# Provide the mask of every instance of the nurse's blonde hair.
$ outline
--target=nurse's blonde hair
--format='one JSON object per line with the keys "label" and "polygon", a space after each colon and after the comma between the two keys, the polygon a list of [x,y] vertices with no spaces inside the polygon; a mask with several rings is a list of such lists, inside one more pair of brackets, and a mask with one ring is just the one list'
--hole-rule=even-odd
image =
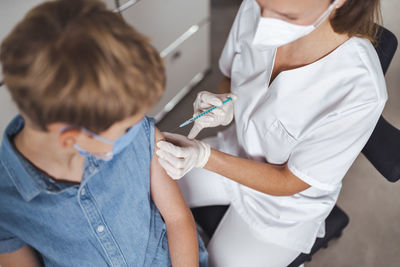
{"label": "nurse's blonde hair", "polygon": [[381,21],[380,0],[347,0],[342,7],[336,10],[334,17],[331,20],[331,24],[336,33],[347,34],[351,37],[356,36],[368,39],[375,44],[376,39],[377,35],[377,30],[376,23],[380,25]]}

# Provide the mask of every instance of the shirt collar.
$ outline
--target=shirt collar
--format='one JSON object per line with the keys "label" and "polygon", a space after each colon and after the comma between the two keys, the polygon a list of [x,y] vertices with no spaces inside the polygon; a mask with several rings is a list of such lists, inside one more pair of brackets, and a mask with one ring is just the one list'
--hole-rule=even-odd
{"label": "shirt collar", "polygon": [[37,174],[32,175],[32,170],[29,169],[27,165],[28,162],[22,157],[16,149],[11,140],[22,130],[24,126],[24,122],[23,118],[18,114],[10,123],[7,127],[4,133],[2,141],[2,145],[0,149],[0,160],[8,175],[11,179],[17,189],[25,201],[29,201],[39,194],[42,189],[43,189],[33,176]]}
{"label": "shirt collar", "polygon": [[[53,180],[47,175],[39,170],[19,153],[15,147],[12,140],[23,128],[25,123],[21,115],[17,115],[10,123],[7,127],[4,133],[1,147],[0,148],[0,161],[18,191],[25,201],[30,201],[42,192],[45,191],[55,193],[59,192],[66,188],[71,186],[71,184],[57,182]],[[93,160],[85,160],[85,170],[88,170],[84,176],[90,176],[98,171],[98,163]]]}

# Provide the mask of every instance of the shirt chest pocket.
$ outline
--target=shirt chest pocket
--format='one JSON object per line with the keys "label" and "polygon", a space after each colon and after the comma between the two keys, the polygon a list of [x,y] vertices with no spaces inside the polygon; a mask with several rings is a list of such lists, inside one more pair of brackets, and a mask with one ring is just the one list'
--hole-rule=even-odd
{"label": "shirt chest pocket", "polygon": [[277,118],[272,124],[265,128],[264,138],[264,142],[263,142],[266,159],[269,163],[276,164],[284,164],[289,158],[290,154],[297,142],[297,139],[291,134],[287,130],[283,123]]}

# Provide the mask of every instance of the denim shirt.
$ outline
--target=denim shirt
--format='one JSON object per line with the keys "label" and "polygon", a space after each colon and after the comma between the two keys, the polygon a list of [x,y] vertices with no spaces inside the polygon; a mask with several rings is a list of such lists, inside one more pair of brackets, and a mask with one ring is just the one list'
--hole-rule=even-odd
{"label": "denim shirt", "polygon": [[[146,117],[134,126],[135,136],[134,141],[110,161],[102,161],[88,156],[85,161],[82,182],[78,184],[55,182],[25,159],[15,148],[12,141],[13,137],[22,130],[24,123],[22,116],[17,116],[6,129],[0,150],[0,254],[17,250],[27,244],[36,249],[41,255],[46,266],[171,266],[165,224],[150,195],[150,167],[154,146],[154,120]],[[200,266],[207,266],[207,254],[200,238],[199,240]]]}

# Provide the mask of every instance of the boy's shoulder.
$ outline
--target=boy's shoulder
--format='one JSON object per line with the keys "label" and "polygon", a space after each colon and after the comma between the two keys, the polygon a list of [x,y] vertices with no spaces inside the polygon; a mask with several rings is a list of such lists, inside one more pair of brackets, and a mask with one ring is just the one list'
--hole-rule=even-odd
{"label": "boy's shoulder", "polygon": [[145,126],[146,131],[147,131],[149,132],[146,132],[150,134],[151,130],[155,127],[156,120],[155,119],[151,117],[145,116],[142,121],[143,123],[144,128]]}
{"label": "boy's shoulder", "polygon": [[141,123],[145,131],[146,139],[148,139],[150,145],[150,149],[152,153],[154,149],[155,139],[155,129],[156,129],[155,125],[156,121],[155,119],[151,117],[145,116],[140,123]]}

